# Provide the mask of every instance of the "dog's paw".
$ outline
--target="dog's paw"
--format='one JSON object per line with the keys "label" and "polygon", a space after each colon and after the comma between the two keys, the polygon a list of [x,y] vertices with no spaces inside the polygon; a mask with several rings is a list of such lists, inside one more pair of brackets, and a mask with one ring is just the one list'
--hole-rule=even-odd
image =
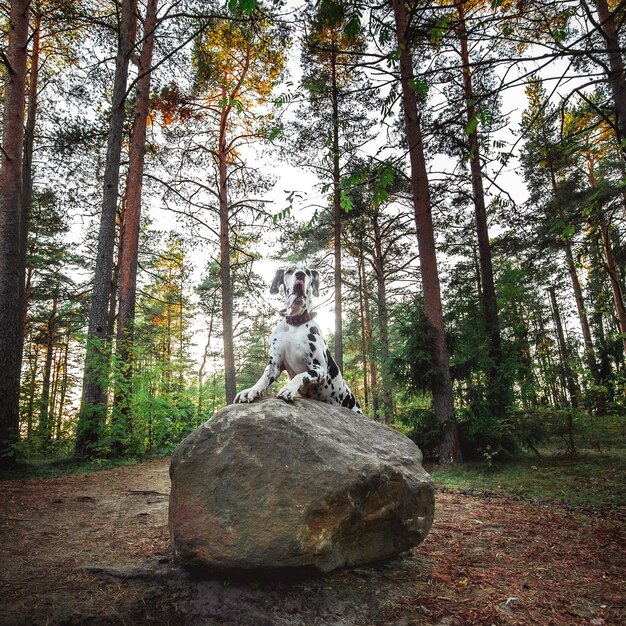
{"label": "dog's paw", "polygon": [[243,390],[237,394],[234,400],[234,403],[248,403],[252,402],[261,396],[260,392],[253,388]]}
{"label": "dog's paw", "polygon": [[280,390],[276,397],[290,403],[294,401],[295,392],[290,389],[289,386],[285,386],[284,388]]}

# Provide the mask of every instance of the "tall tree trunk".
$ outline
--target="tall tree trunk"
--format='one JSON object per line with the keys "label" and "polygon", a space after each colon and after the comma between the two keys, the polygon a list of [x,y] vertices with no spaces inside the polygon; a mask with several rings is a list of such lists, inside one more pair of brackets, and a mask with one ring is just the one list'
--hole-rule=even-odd
{"label": "tall tree trunk", "polygon": [[30,298],[30,292],[32,272],[27,273],[26,266],[29,226],[33,195],[33,163],[35,127],[37,114],[41,28],[41,14],[38,2],[36,4],[35,25],[32,37],[32,42],[29,83],[28,88],[28,104],[24,137],[23,158],[22,186],[20,202],[20,266],[21,271],[20,284],[20,300],[23,306],[23,322],[19,339],[21,347],[20,354],[20,371],[22,361],[25,332],[28,315],[28,306]]}
{"label": "tall tree trunk", "polygon": [[118,420],[117,429],[118,433],[129,434],[130,424],[130,405],[132,393],[132,367],[139,237],[140,231],[142,191],[147,122],[149,111],[149,103],[154,34],[157,24],[158,0],[149,0],[146,7],[146,12],[143,24],[143,42],[138,65],[139,78],[136,87],[136,96],[126,189],[126,203],[122,225],[121,246],[119,260],[120,284],[119,307],[117,321],[116,348],[118,355],[121,383],[117,386],[114,401],[114,414]]}
{"label": "tall tree trunk", "polygon": [[447,347],[446,342],[434,236],[426,168],[416,94],[410,85],[413,79],[412,46],[407,36],[408,18],[404,0],[391,0],[391,6],[394,12],[396,32],[400,59],[400,75],[402,87],[402,97],[406,131],[410,155],[411,173],[411,181],[415,214],[425,312],[426,317],[433,332],[433,360],[439,374],[433,388],[433,409],[436,419],[442,424],[443,434],[439,449],[439,460],[443,465],[461,462],[461,453],[457,427],[454,417],[454,408]]}
{"label": "tall tree trunk", "polygon": [[61,347],[58,347],[55,351],[53,362],[51,390],[49,407],[49,419],[51,426],[51,433],[55,439],[59,439],[60,428],[56,419],[56,407],[60,382],[63,355]]}
{"label": "tall tree trunk", "polygon": [[384,267],[384,261],[380,228],[378,221],[378,215],[375,215],[373,222],[374,242],[375,255],[373,265],[375,273],[377,288],[377,304],[379,323],[380,352],[382,377],[382,390],[383,418],[385,423],[393,423],[394,419],[394,409],[392,396],[389,383],[389,377],[387,372],[389,355],[389,321],[388,309],[386,299],[386,291]]}
{"label": "tall tree trunk", "polygon": [[41,396],[39,404],[40,408],[39,415],[39,425],[38,430],[44,447],[50,443],[52,436],[52,425],[50,417],[50,389],[53,357],[54,351],[54,341],[56,330],[59,284],[58,277],[53,299],[51,312],[47,322],[46,335],[46,344]]}
{"label": "tall tree trunk", "polygon": [[476,120],[475,95],[473,89],[465,15],[465,0],[457,3],[458,23],[458,32],[462,67],[464,95],[466,105],[467,123],[471,131],[468,137],[469,158],[479,253],[480,271],[482,282],[482,301],[486,332],[489,344],[490,365],[488,371],[489,379],[487,397],[491,410],[497,415],[503,416],[510,401],[510,384],[505,375],[502,365],[502,352],[499,320],[486,208],[480,154],[480,145]]}
{"label": "tall tree trunk", "polygon": [[6,68],[2,146],[0,172],[0,304],[0,431],[0,466],[9,466],[15,462],[15,444],[19,437],[19,394],[22,339],[23,293],[20,285],[23,275],[20,252],[20,200],[22,181],[27,45],[29,25],[29,0],[12,0],[10,10],[7,47],[4,56]]}
{"label": "tall tree trunk", "polygon": [[610,281],[613,298],[616,317],[620,334],[622,335],[622,342],[624,354],[626,356],[626,314],[623,295],[612,245],[609,225],[603,215],[599,221],[599,226],[602,237],[606,266]]}
{"label": "tall tree trunk", "polygon": [[333,217],[334,239],[334,285],[335,289],[334,300],[335,310],[334,314],[335,324],[334,344],[335,348],[335,360],[340,370],[343,371],[342,288],[342,264],[341,241],[342,227],[341,218],[340,171],[339,138],[339,93],[337,84],[336,61],[336,51],[332,51],[331,59],[332,132],[333,188]]}
{"label": "tall tree trunk", "polygon": [[[596,359],[595,354],[586,307],[583,296],[582,288],[578,276],[571,246],[570,241],[565,241],[563,245],[565,251],[568,270],[574,293],[578,315],[583,336],[585,361],[594,381],[595,386],[600,388],[602,381]],[[602,415],[606,413],[606,402],[602,393],[598,391],[595,396],[597,412]]]}
{"label": "tall tree trunk", "polygon": [[564,374],[566,384],[572,408],[578,408],[579,404],[578,395],[578,390],[577,386],[570,363],[570,355],[566,342],[561,319],[560,311],[556,297],[556,287],[550,287],[549,290],[551,300],[559,350],[561,356],[562,370]]}
{"label": "tall tree trunk", "polygon": [[361,270],[362,274],[362,282],[363,288],[362,292],[364,312],[364,329],[367,346],[367,350],[370,355],[369,378],[369,383],[371,398],[372,413],[375,419],[380,419],[380,404],[379,393],[378,372],[376,360],[373,355],[373,332],[371,315],[370,310],[370,301],[365,270],[365,265],[363,261]]}
{"label": "tall tree trunk", "polygon": [[60,433],[62,429],[62,425],[65,403],[68,385],[68,363],[71,328],[68,327],[64,348],[62,366],[63,372],[63,376],[60,387],[60,395],[58,411],[58,438],[60,437]]}
{"label": "tall tree trunk", "polygon": [[[570,242],[567,238],[562,240],[562,247],[565,253],[566,263],[576,302],[579,321],[583,336],[585,360],[596,386],[600,387],[602,383],[597,363],[589,325],[587,312]],[[559,200],[560,192],[555,171],[551,161],[548,158],[548,165],[550,174],[552,189],[555,199]],[[596,394],[596,401],[598,412],[602,414],[606,413],[606,403],[602,393]],[[559,217],[564,224],[565,222],[565,215],[562,209],[559,207]]]}
{"label": "tall tree trunk", "polygon": [[228,178],[227,173],[227,148],[226,141],[227,123],[229,110],[225,108],[222,113],[220,128],[218,152],[219,176],[219,208],[220,230],[220,272],[222,303],[222,314],[225,378],[226,404],[232,404],[236,394],[236,376],[234,352],[233,315],[233,301],[232,278],[230,255],[229,222],[228,192],[227,185]]}
{"label": "tall tree trunk", "polygon": [[26,418],[27,424],[27,428],[26,437],[28,438],[32,434],[34,427],[35,398],[36,386],[36,382],[39,365],[39,346],[31,338],[31,355],[32,353],[30,372],[30,382],[28,394],[28,401]]}
{"label": "tall tree trunk", "polygon": [[213,304],[211,312],[207,340],[203,353],[202,361],[198,373],[198,406],[197,411],[198,415],[202,415],[203,408],[203,392],[202,387],[203,385],[204,373],[210,347],[212,336],[213,328],[215,299],[213,299]]}
{"label": "tall tree trunk", "polygon": [[365,281],[365,265],[364,252],[362,246],[359,249],[358,265],[359,289],[359,311],[361,331],[361,345],[363,376],[363,391],[364,407],[369,407],[370,394],[369,391],[369,371],[368,344],[366,330],[366,320],[364,296],[364,292],[366,288]]}
{"label": "tall tree trunk", "polygon": [[115,239],[121,152],[123,135],[129,60],[134,46],[136,31],[136,14],[137,0],[122,0],[118,45],[104,177],[104,187],[94,282],[91,302],[83,382],[83,388],[75,448],[75,457],[86,457],[98,441],[105,425],[110,359],[109,310]]}
{"label": "tall tree trunk", "polygon": [[600,33],[604,39],[607,53],[608,63],[607,79],[610,87],[615,108],[616,120],[616,133],[619,145],[622,152],[622,156],[626,161],[626,148],[623,144],[626,139],[626,83],[623,60],[621,54],[621,48],[613,14],[609,9],[607,0],[595,0],[595,5],[598,13]]}

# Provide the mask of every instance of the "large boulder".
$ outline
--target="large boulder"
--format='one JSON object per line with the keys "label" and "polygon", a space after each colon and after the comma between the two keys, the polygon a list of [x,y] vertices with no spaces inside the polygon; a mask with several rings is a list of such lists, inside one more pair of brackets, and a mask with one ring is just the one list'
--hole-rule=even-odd
{"label": "large boulder", "polygon": [[406,436],[346,409],[311,400],[297,399],[294,405],[273,398],[254,403],[227,406],[184,440],[173,454],[170,470],[172,484],[169,513],[169,527],[176,561],[186,566],[225,573],[297,569],[327,572],[342,566],[354,566],[389,557],[415,546],[425,538],[432,524],[434,509],[434,486],[421,464],[421,452]]}

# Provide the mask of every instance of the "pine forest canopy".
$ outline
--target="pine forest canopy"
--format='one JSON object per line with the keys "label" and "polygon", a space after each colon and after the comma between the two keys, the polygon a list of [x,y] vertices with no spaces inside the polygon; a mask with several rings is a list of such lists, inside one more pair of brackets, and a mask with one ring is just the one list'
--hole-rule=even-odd
{"label": "pine forest canopy", "polygon": [[5,465],[24,457],[129,455],[169,449],[260,376],[279,302],[268,297],[269,278],[281,263],[304,261],[320,270],[323,290],[318,305],[335,358],[368,416],[403,428],[430,456],[446,463],[531,449],[555,429],[572,434],[577,414],[625,416],[626,408],[626,189],[626,81],[624,73],[626,3],[615,0],[448,0],[403,2],[243,0],[0,0],[2,133],[0,203],[0,457]]}

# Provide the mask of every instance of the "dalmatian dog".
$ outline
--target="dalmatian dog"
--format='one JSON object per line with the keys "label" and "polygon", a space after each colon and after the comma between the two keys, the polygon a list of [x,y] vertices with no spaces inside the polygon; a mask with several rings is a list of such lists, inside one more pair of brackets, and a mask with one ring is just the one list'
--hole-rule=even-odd
{"label": "dalmatian dog", "polygon": [[270,293],[277,294],[282,284],[286,297],[286,307],[279,312],[282,317],[270,338],[269,345],[269,361],[262,376],[254,386],[238,393],[234,403],[249,403],[262,396],[265,390],[286,370],[291,380],[278,392],[277,397],[291,403],[296,395],[342,406],[362,415],[361,409],[355,397],[344,380],[314,319],[317,314],[312,309],[312,296],[319,296],[319,273],[301,265],[278,270],[271,286]]}

